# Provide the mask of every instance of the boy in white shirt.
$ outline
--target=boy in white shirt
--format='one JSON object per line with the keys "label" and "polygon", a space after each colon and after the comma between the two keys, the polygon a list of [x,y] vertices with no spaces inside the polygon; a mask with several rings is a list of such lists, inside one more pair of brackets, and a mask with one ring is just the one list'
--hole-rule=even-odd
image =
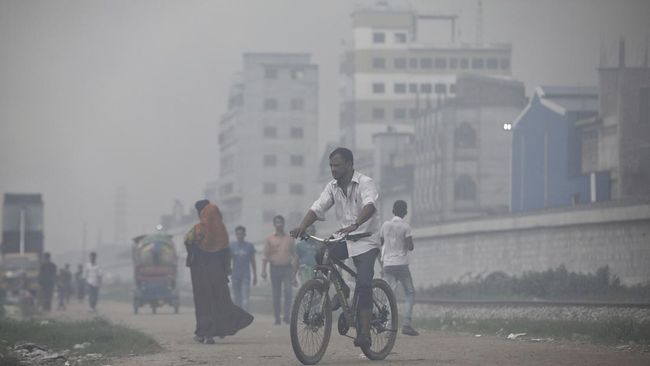
{"label": "boy in white shirt", "polygon": [[402,285],[406,296],[406,309],[403,321],[402,333],[406,335],[416,336],[420,334],[411,326],[411,319],[415,293],[412,279],[408,264],[408,259],[407,254],[414,249],[410,225],[404,219],[407,213],[407,205],[405,201],[399,200],[394,202],[393,209],[394,217],[383,224],[380,231],[380,240],[382,247],[381,261],[383,268],[383,276],[394,291],[399,281]]}

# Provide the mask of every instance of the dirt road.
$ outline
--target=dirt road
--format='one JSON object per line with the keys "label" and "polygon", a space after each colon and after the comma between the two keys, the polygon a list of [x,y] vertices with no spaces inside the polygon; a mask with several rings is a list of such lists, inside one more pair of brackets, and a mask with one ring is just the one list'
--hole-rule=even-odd
{"label": "dirt road", "polygon": [[[334,329],[329,347],[320,365],[363,365],[378,364],[401,365],[496,365],[500,366],[517,365],[590,365],[650,365],[650,354],[631,351],[622,351],[613,346],[582,345],[569,342],[546,342],[512,341],[490,336],[457,335],[437,332],[424,332],[418,337],[399,336],[392,354],[385,360],[378,363],[362,358],[360,350],[352,345],[352,340],[341,336]],[[288,325],[274,326],[271,316],[257,315],[253,324],[234,336],[216,340],[214,345],[197,344],[192,339],[194,324],[193,308],[182,308],[180,314],[172,314],[171,308],[162,308],[157,315],[150,314],[145,308],[140,315],[134,315],[129,304],[104,302],[99,305],[99,314],[115,322],[141,330],[154,336],[164,347],[164,351],[158,354],[111,360],[105,363],[113,366],[140,365],[300,365],[291,349]],[[76,318],[90,316],[78,305],[66,312],[66,317]]]}

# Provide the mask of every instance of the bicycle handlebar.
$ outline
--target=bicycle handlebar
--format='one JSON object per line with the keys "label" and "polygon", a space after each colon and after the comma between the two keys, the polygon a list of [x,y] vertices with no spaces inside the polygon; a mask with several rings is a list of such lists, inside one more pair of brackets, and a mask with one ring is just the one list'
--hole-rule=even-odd
{"label": "bicycle handlebar", "polygon": [[324,244],[328,244],[333,243],[347,241],[347,240],[356,241],[363,238],[372,236],[373,234],[370,232],[363,232],[365,233],[347,234],[343,236],[335,237],[334,234],[328,238],[324,239],[325,238],[321,238],[311,235],[304,235],[301,239],[311,239]]}

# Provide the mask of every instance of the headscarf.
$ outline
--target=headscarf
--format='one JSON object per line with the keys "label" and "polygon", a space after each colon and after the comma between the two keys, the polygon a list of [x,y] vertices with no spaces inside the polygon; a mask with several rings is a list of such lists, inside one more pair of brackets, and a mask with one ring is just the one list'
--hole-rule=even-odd
{"label": "headscarf", "polygon": [[202,208],[200,212],[200,222],[194,226],[194,233],[197,239],[198,245],[201,249],[208,251],[217,251],[226,248],[229,243],[228,233],[222,220],[222,216],[217,206],[211,203],[209,203]]}

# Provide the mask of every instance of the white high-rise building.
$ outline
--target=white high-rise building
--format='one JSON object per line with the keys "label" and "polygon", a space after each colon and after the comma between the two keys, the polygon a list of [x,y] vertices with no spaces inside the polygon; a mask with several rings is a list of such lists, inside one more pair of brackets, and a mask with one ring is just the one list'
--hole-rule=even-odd
{"label": "white high-rise building", "polygon": [[247,239],[253,242],[260,242],[273,231],[272,220],[276,214],[284,215],[288,229],[297,224],[314,198],[315,190],[314,181],[317,173],[318,81],[318,66],[311,63],[309,54],[279,53],[248,53],[243,56],[244,68],[231,87],[227,112],[221,117],[219,140],[221,158],[218,184],[213,199],[220,205],[226,226],[232,231],[238,224],[247,227]]}
{"label": "white high-rise building", "polygon": [[421,14],[411,9],[402,9],[389,6],[383,1],[376,6],[357,10],[352,13],[353,36],[351,46],[343,55],[341,62],[342,77],[340,119],[341,144],[359,153],[373,149],[373,134],[386,131],[390,125],[392,131],[413,133],[419,98],[421,107],[428,99],[434,106],[437,100],[455,97],[457,75],[465,72],[490,75],[511,75],[511,46],[507,44],[467,44],[456,41],[456,15],[443,15]]}

